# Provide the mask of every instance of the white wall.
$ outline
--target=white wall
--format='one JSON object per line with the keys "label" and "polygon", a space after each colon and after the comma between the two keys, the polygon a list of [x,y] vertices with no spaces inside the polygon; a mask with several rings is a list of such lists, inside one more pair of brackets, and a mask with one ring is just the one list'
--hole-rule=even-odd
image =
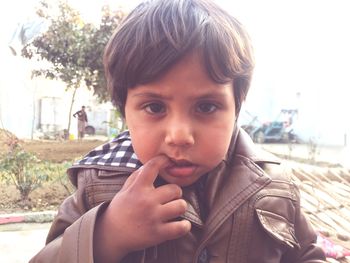
{"label": "white wall", "polygon": [[15,130],[19,137],[30,137],[32,125],[31,126],[33,110],[33,86],[27,81],[28,77],[27,65],[23,63],[23,59],[11,55],[9,48],[3,45],[0,45],[0,55],[2,62],[1,68],[0,89],[0,117],[5,128],[11,131]]}

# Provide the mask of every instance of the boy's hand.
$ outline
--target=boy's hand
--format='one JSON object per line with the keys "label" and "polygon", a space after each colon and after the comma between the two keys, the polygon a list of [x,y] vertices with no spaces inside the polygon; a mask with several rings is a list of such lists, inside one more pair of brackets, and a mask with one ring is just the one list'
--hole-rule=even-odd
{"label": "boy's hand", "polygon": [[129,177],[120,191],[112,200],[110,204],[102,216],[99,220],[100,228],[96,231],[101,231],[106,234],[111,236],[102,238],[114,247],[110,249],[118,250],[125,255],[131,251],[141,249],[155,245],[165,241],[178,238],[188,233],[191,229],[191,225],[189,221],[185,220],[178,221],[174,220],[185,213],[187,206],[186,201],[182,199],[182,191],[180,187],[174,184],[168,184],[155,188],[153,184],[158,175],[159,171],[170,164],[169,159],[165,156],[157,156],[149,161],[142,167],[136,171]]}

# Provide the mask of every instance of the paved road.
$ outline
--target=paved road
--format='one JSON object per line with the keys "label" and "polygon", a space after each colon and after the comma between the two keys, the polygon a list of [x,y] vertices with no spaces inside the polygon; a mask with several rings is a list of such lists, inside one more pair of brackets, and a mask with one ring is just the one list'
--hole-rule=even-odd
{"label": "paved road", "polygon": [[50,223],[45,223],[41,224],[14,224],[0,225],[0,263],[28,263],[29,259],[34,255],[44,246],[47,233],[49,229]]}

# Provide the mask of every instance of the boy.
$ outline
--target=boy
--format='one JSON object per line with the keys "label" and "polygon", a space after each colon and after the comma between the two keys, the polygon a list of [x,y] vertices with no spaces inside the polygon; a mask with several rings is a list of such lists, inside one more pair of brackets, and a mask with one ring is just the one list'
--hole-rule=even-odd
{"label": "boy", "polygon": [[139,5],[125,20],[107,45],[104,58],[107,77],[113,100],[125,117],[129,130],[121,134],[111,142],[91,152],[68,171],[71,180],[77,187],[76,193],[63,202],[48,236],[46,246],[31,262],[157,262],[318,262],[324,262],[323,252],[315,246],[316,236],[300,210],[300,202],[297,189],[281,172],[275,159],[258,152],[246,134],[238,128],[236,122],[242,102],[248,91],[254,63],[249,38],[240,24],[228,14],[213,3],[206,0],[154,0]]}

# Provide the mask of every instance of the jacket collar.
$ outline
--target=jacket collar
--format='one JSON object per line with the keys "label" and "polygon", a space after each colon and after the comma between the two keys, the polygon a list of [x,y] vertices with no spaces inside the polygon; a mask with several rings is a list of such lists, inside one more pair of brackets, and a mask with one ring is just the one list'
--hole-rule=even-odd
{"label": "jacket collar", "polygon": [[184,196],[188,203],[188,209],[183,217],[189,220],[199,227],[204,228],[203,239],[209,239],[212,234],[218,229],[225,220],[250,197],[259,191],[272,180],[260,167],[264,163],[272,163],[279,164],[280,162],[278,158],[262,150],[252,142],[250,138],[243,130],[239,129],[235,140],[233,141],[234,145],[228,155],[228,159],[221,162],[213,171],[209,173],[205,190],[205,200],[201,200],[206,203],[209,213],[205,223],[203,221],[200,216],[199,199],[197,195],[188,193],[190,191],[184,191]]}

